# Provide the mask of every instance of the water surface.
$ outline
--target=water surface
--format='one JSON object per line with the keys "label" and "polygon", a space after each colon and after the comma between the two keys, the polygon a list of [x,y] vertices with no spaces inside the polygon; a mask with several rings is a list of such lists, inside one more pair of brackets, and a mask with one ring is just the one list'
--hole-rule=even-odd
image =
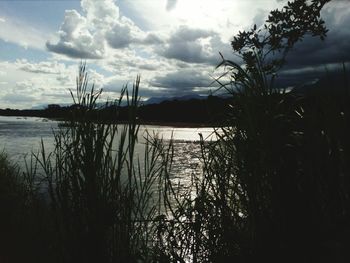
{"label": "water surface", "polygon": [[[57,130],[59,122],[47,119],[34,117],[8,117],[0,116],[0,150],[4,150],[13,161],[17,162],[20,166],[24,164],[24,157],[29,155],[33,152],[39,152],[41,139],[44,143],[46,152],[51,152],[54,148],[54,141],[53,132]],[[186,181],[190,173],[200,173],[201,169],[199,163],[200,152],[199,137],[200,132],[207,140],[214,139],[213,133],[213,128],[183,128],[166,126],[142,125],[139,132],[139,142],[135,150],[142,157],[143,150],[144,138],[147,132],[150,134],[157,134],[159,138],[163,138],[165,144],[172,138],[174,142],[174,178],[181,178]]]}

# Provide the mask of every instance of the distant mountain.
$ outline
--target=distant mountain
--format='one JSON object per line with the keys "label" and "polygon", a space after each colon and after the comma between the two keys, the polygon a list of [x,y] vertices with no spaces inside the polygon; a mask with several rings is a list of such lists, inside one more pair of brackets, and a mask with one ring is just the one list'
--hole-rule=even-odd
{"label": "distant mountain", "polygon": [[176,101],[174,100],[181,101],[186,101],[191,99],[195,99],[202,100],[207,99],[207,96],[203,96],[196,94],[190,94],[192,95],[187,95],[176,97],[152,97],[142,103],[145,105],[154,104],[158,104],[165,101]]}
{"label": "distant mountain", "polygon": [[29,109],[32,110],[42,110],[47,108],[48,106],[48,104],[38,104],[40,105],[36,105]]}
{"label": "distant mountain", "polygon": [[[45,103],[46,104],[39,104],[34,106],[30,109],[28,110],[42,110],[47,109],[49,104]],[[61,107],[68,107],[72,105],[72,103],[59,103],[61,104],[56,104],[59,105]]]}
{"label": "distant mountain", "polygon": [[[190,95],[179,96],[169,97],[162,96],[164,97],[152,97],[146,100],[147,101],[142,101],[142,105],[160,104],[161,103],[167,101],[171,102],[172,101],[178,101],[199,100],[205,100],[209,97],[205,95],[192,94],[188,94]],[[34,106],[30,109],[28,110],[42,110],[47,109],[49,104],[45,103],[47,104],[39,104]],[[97,103],[97,108],[104,108],[107,104],[104,102],[101,102]],[[62,103],[58,104],[61,107],[68,107],[72,105],[72,103]],[[217,97],[224,98],[226,98],[230,96],[220,94],[222,95],[217,95]],[[127,102],[122,100],[121,105],[122,106],[127,106]],[[109,105],[114,104],[111,102],[108,106]]]}

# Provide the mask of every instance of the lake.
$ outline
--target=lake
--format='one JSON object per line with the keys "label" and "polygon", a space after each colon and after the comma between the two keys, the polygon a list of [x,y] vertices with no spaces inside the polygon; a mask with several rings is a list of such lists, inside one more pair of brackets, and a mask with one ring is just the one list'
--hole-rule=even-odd
{"label": "lake", "polygon": [[[40,148],[40,141],[43,140],[46,152],[52,151],[54,147],[54,143],[53,132],[58,129],[58,121],[34,117],[10,117],[0,116],[0,151],[4,150],[14,162],[18,163],[22,167],[24,167],[24,157],[29,155],[33,152],[38,152]],[[142,157],[144,141],[144,137],[147,131],[151,134],[156,134],[166,142],[173,138],[174,146],[174,176],[182,181],[188,179],[191,173],[200,173],[201,170],[199,158],[200,154],[199,133],[201,133],[205,139],[214,141],[215,137],[212,133],[214,128],[183,128],[166,126],[142,125],[139,132],[139,144],[135,149]]]}

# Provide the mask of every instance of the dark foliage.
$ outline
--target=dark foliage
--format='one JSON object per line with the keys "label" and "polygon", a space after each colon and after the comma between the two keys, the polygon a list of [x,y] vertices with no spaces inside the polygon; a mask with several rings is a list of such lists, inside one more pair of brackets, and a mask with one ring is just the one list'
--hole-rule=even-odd
{"label": "dark foliage", "polygon": [[275,10],[271,11],[269,16],[262,28],[258,28],[255,24],[250,31],[239,32],[232,40],[231,45],[234,51],[241,55],[248,69],[253,70],[256,63],[262,63],[262,69],[266,74],[274,73],[284,64],[286,55],[290,49],[292,49],[295,43],[302,40],[305,35],[309,34],[320,37],[322,41],[326,36],[327,30],[320,15],[321,10],[326,3],[331,0],[313,0],[311,1],[299,0],[288,1],[287,5],[281,10]]}

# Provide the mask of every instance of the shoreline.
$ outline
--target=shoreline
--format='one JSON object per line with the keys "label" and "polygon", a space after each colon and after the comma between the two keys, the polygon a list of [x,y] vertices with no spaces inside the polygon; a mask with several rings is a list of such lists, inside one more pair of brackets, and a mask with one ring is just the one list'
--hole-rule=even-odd
{"label": "shoreline", "polygon": [[[145,121],[141,120],[137,123],[140,125],[160,126],[164,127],[185,128],[213,128],[218,127],[218,126],[205,123],[183,122],[179,122],[155,121]],[[0,114],[1,117],[16,117],[25,119],[28,118],[38,118],[47,119],[53,121],[62,122],[67,121],[67,119],[44,116],[32,115],[31,116],[27,115],[20,114],[16,115],[6,115]],[[115,121],[116,123],[121,124],[126,124],[129,122],[123,121]]]}

